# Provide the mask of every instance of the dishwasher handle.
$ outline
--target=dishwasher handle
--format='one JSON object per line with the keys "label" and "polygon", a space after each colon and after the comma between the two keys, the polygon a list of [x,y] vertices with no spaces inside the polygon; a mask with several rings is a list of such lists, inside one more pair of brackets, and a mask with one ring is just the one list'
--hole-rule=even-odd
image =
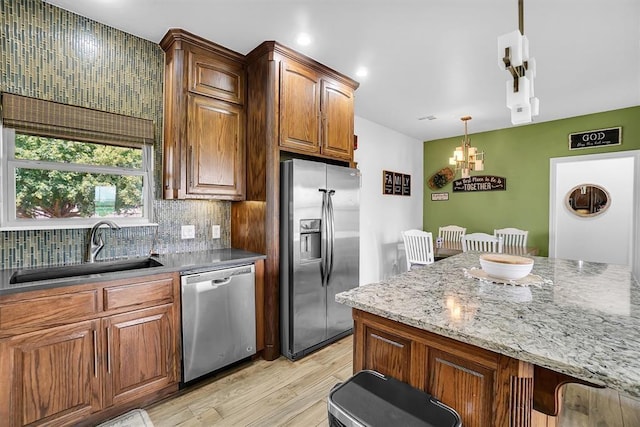
{"label": "dishwasher handle", "polygon": [[221,279],[215,279],[211,281],[212,287],[215,288],[225,285],[231,282],[232,278],[232,276],[229,276],[229,277]]}
{"label": "dishwasher handle", "polygon": [[253,264],[249,265],[245,265],[236,267],[219,269],[196,274],[182,275],[182,284],[188,284],[202,282],[212,282],[219,286],[226,284],[235,276],[247,274],[252,274],[255,272],[255,268]]}

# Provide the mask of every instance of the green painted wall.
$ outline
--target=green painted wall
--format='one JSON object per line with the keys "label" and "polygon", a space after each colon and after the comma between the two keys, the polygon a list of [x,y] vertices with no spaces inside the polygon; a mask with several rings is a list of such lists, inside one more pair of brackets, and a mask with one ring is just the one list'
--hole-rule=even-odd
{"label": "green painted wall", "polygon": [[[449,192],[449,201],[431,201],[432,190],[425,183],[438,170],[448,165],[448,160],[456,146],[460,145],[462,136],[424,142],[424,176],[425,182],[423,220],[423,229],[437,233],[438,227],[451,224],[467,227],[467,233],[478,232],[493,233],[494,228],[513,227],[529,230],[528,246],[538,247],[542,256],[548,256],[549,197],[550,158],[640,149],[640,106],[542,123],[504,129],[470,135],[471,145],[485,152],[485,171],[477,174],[501,176],[507,178],[507,191],[453,193],[451,183],[436,192]],[[568,134],[578,132],[618,126],[622,126],[622,145],[616,146],[568,151]],[[473,119],[468,128],[473,129]]]}

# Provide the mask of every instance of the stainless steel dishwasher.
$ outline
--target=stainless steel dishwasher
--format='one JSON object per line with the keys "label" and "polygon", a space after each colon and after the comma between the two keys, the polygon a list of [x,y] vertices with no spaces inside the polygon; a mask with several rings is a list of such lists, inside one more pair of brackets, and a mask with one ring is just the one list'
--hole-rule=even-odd
{"label": "stainless steel dishwasher", "polygon": [[182,306],[183,366],[182,382],[185,383],[252,355],[256,353],[255,288],[255,275],[254,264],[223,269],[194,274],[184,274],[181,279]]}

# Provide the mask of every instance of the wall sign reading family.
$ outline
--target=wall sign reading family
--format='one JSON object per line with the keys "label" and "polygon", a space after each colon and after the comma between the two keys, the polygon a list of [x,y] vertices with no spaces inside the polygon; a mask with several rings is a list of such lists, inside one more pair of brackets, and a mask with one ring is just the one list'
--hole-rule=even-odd
{"label": "wall sign reading family", "polygon": [[495,176],[472,176],[468,178],[464,178],[453,181],[453,192],[464,192],[487,191],[506,190],[506,178]]}
{"label": "wall sign reading family", "polygon": [[611,145],[621,145],[621,127],[616,127],[614,128],[602,129],[569,134],[569,149],[571,150],[597,147]]}
{"label": "wall sign reading family", "polygon": [[383,195],[396,195],[411,196],[411,175],[395,172],[383,170]]}

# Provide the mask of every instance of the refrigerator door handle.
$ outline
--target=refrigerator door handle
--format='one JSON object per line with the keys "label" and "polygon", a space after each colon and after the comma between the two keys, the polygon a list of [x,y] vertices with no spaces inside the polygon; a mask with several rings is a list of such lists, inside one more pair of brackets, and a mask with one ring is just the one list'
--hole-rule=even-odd
{"label": "refrigerator door handle", "polygon": [[321,279],[321,283],[324,288],[327,278],[327,227],[327,217],[328,219],[327,210],[327,190],[322,188],[317,191],[323,192],[322,196],[321,221],[321,260],[320,265]]}
{"label": "refrigerator door handle", "polygon": [[333,194],[335,194],[335,190],[329,190],[327,193],[327,207],[328,227],[329,231],[328,242],[328,249],[327,274],[326,285],[329,286],[330,278],[331,274],[333,270],[334,258],[335,228],[335,222],[333,206],[332,199]]}

